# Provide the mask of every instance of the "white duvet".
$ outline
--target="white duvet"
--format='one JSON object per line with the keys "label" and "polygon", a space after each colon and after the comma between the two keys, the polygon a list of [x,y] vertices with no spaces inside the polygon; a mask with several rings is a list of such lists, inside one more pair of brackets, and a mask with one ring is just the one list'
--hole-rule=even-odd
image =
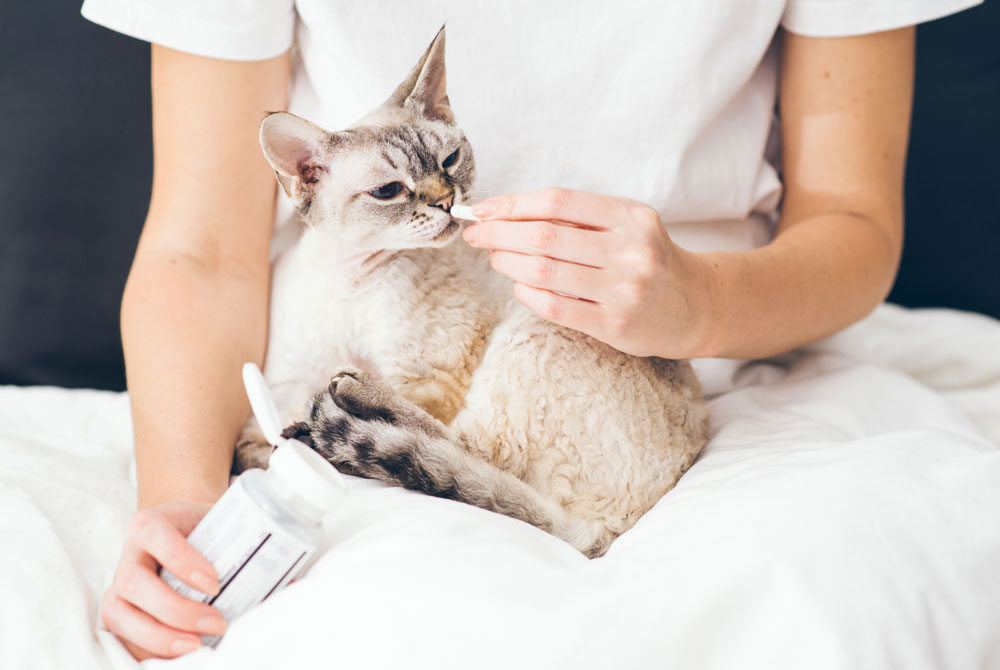
{"label": "white duvet", "polygon": [[[697,362],[712,399],[711,443],[680,484],[599,560],[589,561],[558,540],[522,523],[466,506],[354,479],[357,490],[330,520],[330,547],[309,574],[234,624],[220,646],[172,662],[177,669],[226,668],[832,668],[979,669],[1000,667],[1000,321],[950,311],[908,311],[885,305],[865,321],[830,339],[779,359],[742,366],[721,360]],[[131,442],[127,396],[100,392],[5,387],[0,396],[0,668],[130,668],[136,665],[109,633],[96,630],[99,598],[113,571],[136,496],[130,480]]]}

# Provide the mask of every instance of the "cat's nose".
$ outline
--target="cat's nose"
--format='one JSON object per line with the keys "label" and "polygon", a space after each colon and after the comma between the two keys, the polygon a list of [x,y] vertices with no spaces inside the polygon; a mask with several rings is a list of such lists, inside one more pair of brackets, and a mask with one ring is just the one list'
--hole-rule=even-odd
{"label": "cat's nose", "polygon": [[431,206],[439,208],[445,211],[449,211],[450,210],[454,200],[454,191],[436,201],[431,203]]}

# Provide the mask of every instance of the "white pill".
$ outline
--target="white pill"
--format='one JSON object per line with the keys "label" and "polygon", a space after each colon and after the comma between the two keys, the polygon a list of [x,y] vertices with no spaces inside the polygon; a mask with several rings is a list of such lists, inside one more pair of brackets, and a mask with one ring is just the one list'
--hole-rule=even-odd
{"label": "white pill", "polygon": [[479,221],[480,219],[473,214],[472,215],[471,207],[466,205],[453,205],[450,212],[453,217],[465,220],[474,221]]}

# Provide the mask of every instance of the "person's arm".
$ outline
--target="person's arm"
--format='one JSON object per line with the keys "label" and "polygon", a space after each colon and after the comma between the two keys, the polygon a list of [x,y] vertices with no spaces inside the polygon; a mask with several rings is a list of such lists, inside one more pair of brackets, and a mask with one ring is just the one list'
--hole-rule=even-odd
{"label": "person's arm", "polygon": [[[676,358],[715,356],[766,357],[823,337],[860,319],[884,299],[893,283],[901,251],[903,223],[902,187],[912,91],[914,30],[910,28],[857,37],[823,39],[784,35],[780,100],[784,162],[785,197],[776,239],[762,248],[746,252],[690,253],[672,244],[653,209],[629,200],[560,189],[490,198],[472,210],[490,219],[465,231],[474,246],[492,249],[493,267],[516,280],[515,296],[543,317],[587,333],[628,353]],[[589,229],[565,226],[561,222],[577,223]]]}
{"label": "person's arm", "polygon": [[778,353],[823,337],[860,319],[886,298],[893,284],[901,255],[903,234],[903,183],[913,84],[914,28],[850,38],[821,39],[785,34],[782,48],[780,108],[785,195],[775,241],[755,253],[708,255],[719,269],[715,324],[719,324],[718,337],[709,349],[715,355],[755,357]]}
{"label": "person's arm", "polygon": [[187,544],[183,537],[227,487],[234,443],[249,411],[240,380],[241,365],[247,361],[262,362],[266,342],[269,270],[268,254],[276,190],[274,175],[262,156],[257,140],[260,122],[268,111],[285,109],[289,69],[288,54],[261,62],[233,62],[201,57],[152,46],[154,177],[149,211],[123,297],[121,322],[128,386],[132,403],[140,512],[134,517],[114,582],[102,604],[102,619],[137,658],[177,655],[198,645],[197,632],[219,632],[215,609],[176,596],[155,574],[160,563],[196,588],[211,589],[216,580],[210,564]]}
{"label": "person's arm", "polygon": [[263,158],[257,140],[259,126],[266,112],[285,108],[288,74],[287,56],[260,62],[239,63],[205,58],[152,46],[154,178],[150,208],[122,301],[122,335],[135,432],[140,508],[173,499],[214,500],[226,489],[235,438],[247,417],[248,405],[239,379],[243,361],[261,361],[265,350],[269,269],[268,254],[276,188],[272,171]]}

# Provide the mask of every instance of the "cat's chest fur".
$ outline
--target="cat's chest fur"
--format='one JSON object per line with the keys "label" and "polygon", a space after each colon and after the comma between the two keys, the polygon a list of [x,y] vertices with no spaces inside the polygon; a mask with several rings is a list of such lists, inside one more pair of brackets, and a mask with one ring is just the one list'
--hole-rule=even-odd
{"label": "cat's chest fur", "polygon": [[[459,242],[442,248],[395,252],[371,267],[370,255],[347,250],[333,235],[313,228],[276,264],[272,283],[270,336],[265,373],[272,386],[291,384],[300,387],[297,393],[286,394],[289,412],[307,396],[324,388],[337,367],[351,364],[378,374],[419,405],[446,421],[456,411],[510,290],[489,271],[486,255]],[[434,396],[425,396],[422,385],[434,389]]]}

